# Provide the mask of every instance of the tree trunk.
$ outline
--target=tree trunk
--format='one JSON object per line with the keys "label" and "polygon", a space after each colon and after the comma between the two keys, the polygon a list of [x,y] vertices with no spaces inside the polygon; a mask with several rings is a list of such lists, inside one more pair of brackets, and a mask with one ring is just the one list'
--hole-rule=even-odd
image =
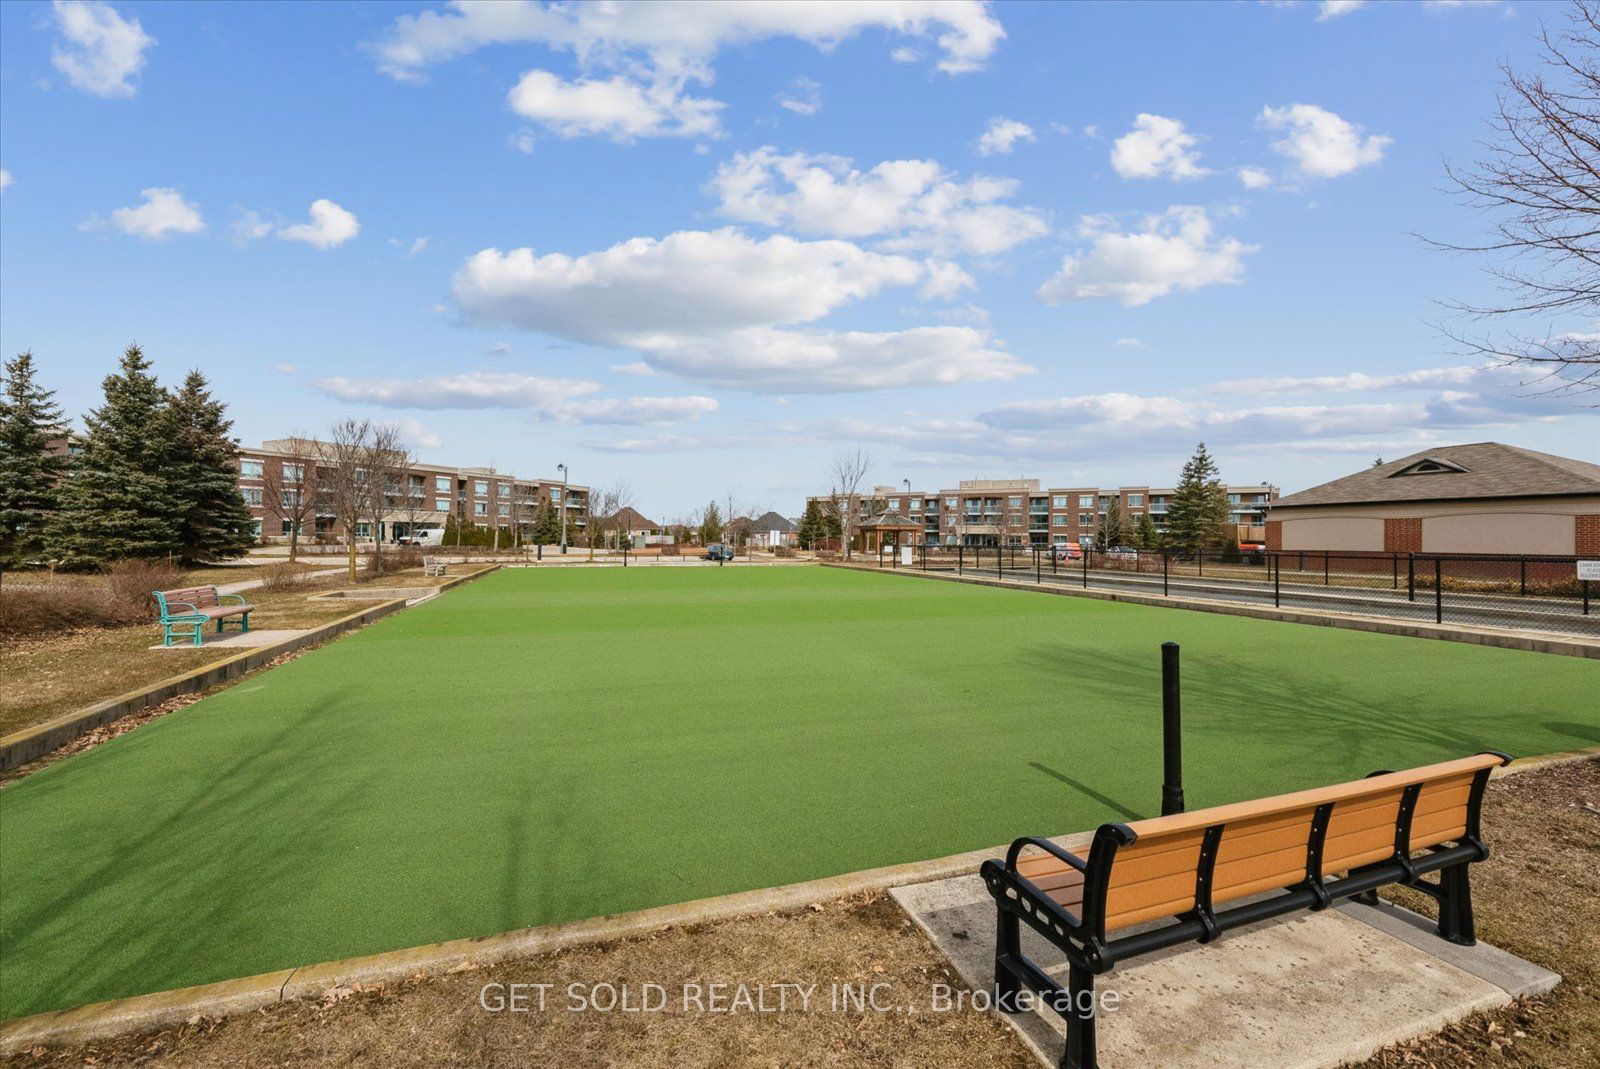
{"label": "tree trunk", "polygon": [[353,527],[347,530],[347,552],[349,580],[352,584],[357,582],[357,557],[355,531]]}

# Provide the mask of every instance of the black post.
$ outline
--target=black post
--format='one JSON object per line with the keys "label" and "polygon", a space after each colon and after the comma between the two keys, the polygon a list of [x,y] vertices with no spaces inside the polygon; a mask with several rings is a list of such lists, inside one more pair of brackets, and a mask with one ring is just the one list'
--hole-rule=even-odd
{"label": "black post", "polygon": [[1036,583],[1042,583],[1042,560],[1040,554],[1039,549],[1036,545],[1033,550],[1036,568]]}
{"label": "black post", "polygon": [[1183,812],[1185,807],[1182,783],[1182,769],[1180,716],[1181,706],[1178,643],[1168,641],[1161,644],[1164,775],[1160,810],[1163,816]]}
{"label": "black post", "polygon": [[1203,559],[1204,551],[1202,547],[1196,549],[1197,571],[1197,577],[1203,577]]}
{"label": "black post", "polygon": [[997,578],[1003,578],[1004,560],[1004,549],[1003,545],[997,543],[996,548],[996,556]]}
{"label": "black post", "polygon": [[1398,554],[1391,554],[1392,566],[1392,589],[1398,589]]}
{"label": "black post", "polygon": [[1163,596],[1168,596],[1169,577],[1168,552],[1164,547],[1161,551],[1163,566]]}
{"label": "black post", "polygon": [[1590,613],[1590,607],[1589,586],[1590,580],[1586,579],[1581,581],[1582,595],[1582,614],[1587,617]]}
{"label": "black post", "polygon": [[1329,586],[1329,562],[1330,554],[1326,551],[1324,551],[1324,583],[1325,587]]}
{"label": "black post", "polygon": [[1090,546],[1080,543],[1080,550],[1083,563],[1082,572],[1082,584],[1084,589],[1088,589],[1089,556],[1092,551]]}
{"label": "black post", "polygon": [[958,548],[958,575],[962,574],[963,568],[964,545],[958,541],[957,550]]}
{"label": "black post", "polygon": [[1526,558],[1522,558],[1519,563],[1520,565],[1520,595],[1525,596],[1527,592],[1527,562]]}
{"label": "black post", "polygon": [[536,544],[536,560],[542,560],[542,552],[543,544],[541,543]]}
{"label": "black post", "polygon": [[1274,604],[1275,608],[1281,607],[1281,554],[1273,556],[1274,590]]}
{"label": "black post", "polygon": [[1436,623],[1442,623],[1442,558],[1435,557],[1435,607]]}
{"label": "black post", "polygon": [[1415,602],[1415,554],[1408,551],[1408,601]]}

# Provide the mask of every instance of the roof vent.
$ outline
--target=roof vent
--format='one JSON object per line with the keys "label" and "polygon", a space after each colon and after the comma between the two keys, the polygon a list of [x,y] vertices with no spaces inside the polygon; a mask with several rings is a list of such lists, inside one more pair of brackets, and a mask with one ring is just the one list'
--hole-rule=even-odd
{"label": "roof vent", "polygon": [[1451,473],[1467,473],[1469,469],[1451,461],[1429,457],[1418,461],[1392,473],[1389,477],[1394,477]]}

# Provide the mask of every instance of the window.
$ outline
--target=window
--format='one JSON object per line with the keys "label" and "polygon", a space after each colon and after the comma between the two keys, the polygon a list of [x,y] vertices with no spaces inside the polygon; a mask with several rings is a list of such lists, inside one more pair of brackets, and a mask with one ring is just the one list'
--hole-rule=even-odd
{"label": "window", "polygon": [[259,488],[246,487],[241,489],[241,494],[246,504],[257,507],[263,506],[263,491]]}
{"label": "window", "polygon": [[1064,514],[1055,514],[1052,519],[1052,526],[1067,526],[1069,522],[1069,517]]}
{"label": "window", "polygon": [[486,516],[488,510],[486,501],[478,501],[474,503],[474,514],[480,516]]}
{"label": "window", "polygon": [[1093,514],[1087,513],[1080,513],[1078,517],[1078,525],[1081,527],[1092,527],[1094,524],[1094,518]]}
{"label": "window", "polygon": [[435,507],[436,511],[446,512],[450,511],[451,503],[448,498],[436,498]]}
{"label": "window", "polygon": [[889,498],[887,502],[887,508],[891,511],[898,511],[900,507],[900,498]]}
{"label": "window", "polygon": [[252,523],[252,530],[254,538],[258,541],[261,539],[263,531],[261,520],[254,520]]}
{"label": "window", "polygon": [[1024,500],[1019,496],[1013,496],[1008,499],[1009,506],[1013,508],[1020,508]]}
{"label": "window", "polygon": [[487,496],[489,485],[487,481],[479,480],[474,482],[474,491],[477,496]]}
{"label": "window", "polygon": [[1239,494],[1235,493],[1231,493],[1227,495],[1228,503],[1237,505],[1241,502],[1241,498]]}
{"label": "window", "polygon": [[923,500],[919,497],[911,497],[909,507],[913,510],[920,510],[923,506]]}
{"label": "window", "polygon": [[1069,507],[1069,499],[1067,495],[1055,495],[1052,502],[1052,507],[1058,509],[1065,509]]}
{"label": "window", "polygon": [[298,508],[301,504],[301,491],[297,489],[288,489],[283,491],[282,496],[283,500],[282,503],[285,508]]}
{"label": "window", "polygon": [[949,509],[956,509],[959,505],[959,498],[955,497],[947,497],[945,500],[945,507]]}
{"label": "window", "polygon": [[446,476],[437,476],[435,479],[435,488],[436,492],[448,493],[452,488],[452,482],[450,478]]}
{"label": "window", "polygon": [[559,487],[552,487],[550,490],[550,497],[553,503],[559,504],[561,496],[561,492]]}
{"label": "window", "polygon": [[1137,494],[1131,493],[1127,495],[1127,502],[1130,507],[1142,507],[1144,500],[1144,494]]}
{"label": "window", "polygon": [[1078,500],[1078,504],[1079,508],[1093,508],[1095,505],[1095,499],[1094,495],[1079,495]]}
{"label": "window", "polygon": [[498,512],[500,516],[509,516],[510,512],[510,507],[508,503],[501,503],[498,507]]}
{"label": "window", "polygon": [[261,461],[257,460],[242,460],[240,463],[240,478],[259,479],[263,477],[263,466]]}
{"label": "window", "polygon": [[1052,536],[1052,543],[1059,545],[1066,544],[1068,540],[1066,535],[1058,534]]}
{"label": "window", "polygon": [[294,533],[295,525],[290,519],[285,519],[281,521],[281,535],[287,535]]}

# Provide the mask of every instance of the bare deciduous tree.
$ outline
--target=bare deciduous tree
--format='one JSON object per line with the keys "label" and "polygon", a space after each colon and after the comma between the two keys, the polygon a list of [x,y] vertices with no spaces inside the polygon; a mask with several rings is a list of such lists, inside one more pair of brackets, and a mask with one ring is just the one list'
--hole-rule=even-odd
{"label": "bare deciduous tree", "polygon": [[350,582],[357,582],[357,528],[371,512],[372,485],[367,467],[372,428],[368,420],[347,419],[333,424],[320,472],[322,501],[345,533]]}
{"label": "bare deciduous tree", "polygon": [[846,560],[851,556],[855,512],[852,506],[871,467],[871,454],[858,444],[853,450],[840,452],[834,457],[829,470],[830,483],[829,502],[839,525],[842,549]]}
{"label": "bare deciduous tree", "polygon": [[283,440],[281,462],[277,465],[268,465],[263,472],[263,503],[265,516],[277,515],[289,525],[289,561],[296,561],[301,531],[308,524],[314,527],[318,501],[316,490],[317,480],[317,461],[321,451],[314,440],[296,435]]}
{"label": "bare deciduous tree", "polygon": [[1528,75],[1502,65],[1504,84],[1483,157],[1466,170],[1447,166],[1448,182],[1466,203],[1495,219],[1489,240],[1477,245],[1432,241],[1434,248],[1485,255],[1491,261],[1487,272],[1499,282],[1504,297],[1491,304],[1458,302],[1453,305],[1466,319],[1530,323],[1490,338],[1455,329],[1446,331],[1471,354],[1539,370],[1547,386],[1559,391],[1600,391],[1600,334],[1530,325],[1540,317],[1600,317],[1600,2],[1575,0],[1563,30],[1542,29],[1543,67]]}
{"label": "bare deciduous tree", "polygon": [[367,477],[366,507],[374,542],[374,571],[382,574],[383,522],[400,504],[400,495],[406,492],[401,483],[412,463],[411,453],[407,447],[403,430],[395,423],[379,423],[369,427],[362,450]]}
{"label": "bare deciduous tree", "polygon": [[633,487],[628,481],[619,479],[608,487],[590,493],[588,520],[592,535],[598,535],[603,545],[620,549],[627,536],[627,517],[623,515],[624,510],[634,509],[635,497]]}

